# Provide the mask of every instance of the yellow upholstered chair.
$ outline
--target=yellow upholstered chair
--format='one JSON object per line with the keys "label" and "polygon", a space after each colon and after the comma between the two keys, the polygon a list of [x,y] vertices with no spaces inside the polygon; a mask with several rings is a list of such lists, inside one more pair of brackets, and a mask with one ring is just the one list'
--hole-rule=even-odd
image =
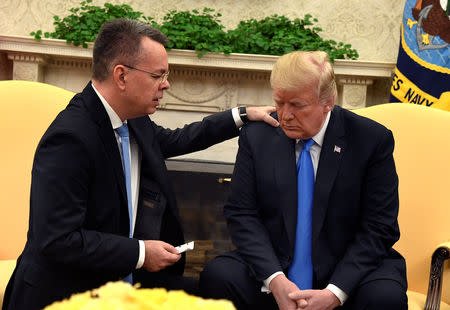
{"label": "yellow upholstered chair", "polygon": [[16,260],[25,245],[28,225],[29,203],[32,161],[36,147],[42,135],[56,116],[67,104],[74,93],[51,85],[36,82],[20,81],[0,81],[0,140],[2,144],[2,149],[0,153],[0,236],[1,240],[0,247],[0,306],[3,300],[4,290],[15,266]]}
{"label": "yellow upholstered chair", "polygon": [[425,301],[428,297],[427,309],[438,309],[441,299],[440,310],[450,310],[450,270],[449,266],[450,248],[450,112],[404,103],[391,103],[357,110],[354,112],[380,122],[393,131],[395,142],[394,156],[399,177],[399,192],[400,206],[399,221],[401,236],[395,247],[406,259],[407,267],[409,309],[425,309]]}

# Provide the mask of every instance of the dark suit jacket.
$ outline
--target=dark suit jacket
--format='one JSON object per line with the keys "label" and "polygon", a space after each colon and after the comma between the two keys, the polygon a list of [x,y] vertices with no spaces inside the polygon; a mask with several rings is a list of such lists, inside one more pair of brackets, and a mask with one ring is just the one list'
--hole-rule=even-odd
{"label": "dark suit jacket", "polygon": [[[128,120],[130,130],[139,145],[142,155],[140,197],[134,239],[128,238],[129,225],[124,178],[119,150],[110,120],[100,100],[89,83],[82,93],[76,95],[50,126],[40,141],[35,155],[32,173],[29,228],[26,246],[19,259],[5,295],[4,309],[33,309],[42,308],[53,301],[69,296],[73,293],[95,288],[109,281],[118,280],[133,271],[138,281],[144,281],[146,272],[142,270],[135,271],[139,250],[138,239],[159,239],[178,245],[184,242],[174,195],[165,164],[165,158],[199,150],[234,136],[239,132],[229,111],[206,117],[203,121],[187,125],[183,129],[169,130],[156,125],[147,116]],[[152,221],[149,215],[142,214],[143,203],[162,209],[165,216],[159,215],[160,221]],[[183,260],[169,268],[170,272],[183,274]]]}
{"label": "dark suit jacket", "polygon": [[[393,156],[394,141],[391,131],[379,124],[336,106],[333,110],[323,141],[315,183],[312,226],[312,260],[314,268],[314,288],[324,288],[331,282],[350,295],[361,282],[379,278],[393,279],[406,286],[404,259],[390,247],[399,239],[398,216],[398,181]],[[231,195],[224,209],[231,236],[240,258],[248,264],[257,280],[263,280],[277,271],[286,271],[292,260],[294,248],[297,211],[297,184],[295,150],[295,140],[288,138],[280,128],[272,128],[261,123],[251,123],[241,130],[238,153],[232,183]],[[340,147],[340,151],[335,150],[335,146]]]}

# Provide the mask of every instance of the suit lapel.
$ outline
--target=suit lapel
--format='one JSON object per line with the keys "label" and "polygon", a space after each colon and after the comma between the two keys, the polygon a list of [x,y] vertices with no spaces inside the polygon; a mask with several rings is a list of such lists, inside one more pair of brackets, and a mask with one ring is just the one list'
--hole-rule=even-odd
{"label": "suit lapel", "polygon": [[295,242],[295,234],[297,219],[297,177],[296,170],[295,147],[295,140],[290,138],[285,135],[281,128],[277,128],[278,139],[276,141],[276,145],[273,146],[275,162],[274,169],[276,187],[280,196],[280,203],[279,205],[282,210],[283,217],[285,224],[286,232],[292,249],[294,248]]}
{"label": "suit lapel", "polygon": [[328,206],[329,198],[331,191],[337,175],[343,154],[345,151],[346,141],[344,136],[345,132],[341,116],[341,108],[336,106],[335,107],[332,112],[328,126],[325,135],[320,155],[319,164],[317,171],[315,184],[313,206],[312,245],[313,246],[318,237],[322,227]]}
{"label": "suit lapel", "polygon": [[[153,181],[158,183],[168,202],[169,207],[175,216],[178,218],[178,213],[176,210],[175,195],[170,185],[170,181],[168,177],[167,169],[162,156],[155,151],[156,146],[154,134],[148,134],[154,132],[151,127],[151,123],[147,115],[136,119],[128,120],[129,126],[138,144],[142,154],[142,163],[146,165]],[[141,177],[146,177],[142,174],[141,172]]]}
{"label": "suit lapel", "polygon": [[120,153],[118,147],[117,140],[108,115],[100,99],[95,92],[90,83],[84,89],[82,94],[86,100],[86,108],[88,109],[94,120],[98,125],[98,133],[103,143],[107,156],[107,158],[113,170],[119,186],[124,207],[127,208],[127,197],[126,193],[125,180]]}
{"label": "suit lapel", "polygon": [[99,129],[99,134],[104,144],[105,149],[112,167],[120,189],[121,195],[124,200],[126,207],[127,205],[127,198],[125,182],[125,178],[123,170],[122,161],[118,147],[117,141],[113,130],[110,121],[109,124],[103,124]]}

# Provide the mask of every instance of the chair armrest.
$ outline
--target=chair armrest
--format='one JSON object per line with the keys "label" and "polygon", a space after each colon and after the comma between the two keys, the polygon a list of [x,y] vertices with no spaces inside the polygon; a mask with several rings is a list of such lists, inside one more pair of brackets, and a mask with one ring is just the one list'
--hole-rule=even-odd
{"label": "chair armrest", "polygon": [[425,305],[425,310],[438,310],[440,306],[441,295],[442,289],[442,281],[444,264],[445,260],[450,258],[450,242],[439,244],[432,256],[432,260],[431,264],[429,285],[428,290],[427,297]]}

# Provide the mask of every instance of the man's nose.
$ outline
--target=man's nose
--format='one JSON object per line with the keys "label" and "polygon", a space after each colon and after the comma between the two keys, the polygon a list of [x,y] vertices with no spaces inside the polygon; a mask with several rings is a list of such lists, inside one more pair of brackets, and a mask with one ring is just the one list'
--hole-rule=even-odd
{"label": "man's nose", "polygon": [[294,114],[292,113],[291,109],[287,108],[285,108],[283,112],[283,119],[288,120],[290,120],[294,118]]}
{"label": "man's nose", "polygon": [[165,80],[164,82],[160,84],[159,88],[162,90],[168,89],[170,88],[170,84],[168,80]]}

